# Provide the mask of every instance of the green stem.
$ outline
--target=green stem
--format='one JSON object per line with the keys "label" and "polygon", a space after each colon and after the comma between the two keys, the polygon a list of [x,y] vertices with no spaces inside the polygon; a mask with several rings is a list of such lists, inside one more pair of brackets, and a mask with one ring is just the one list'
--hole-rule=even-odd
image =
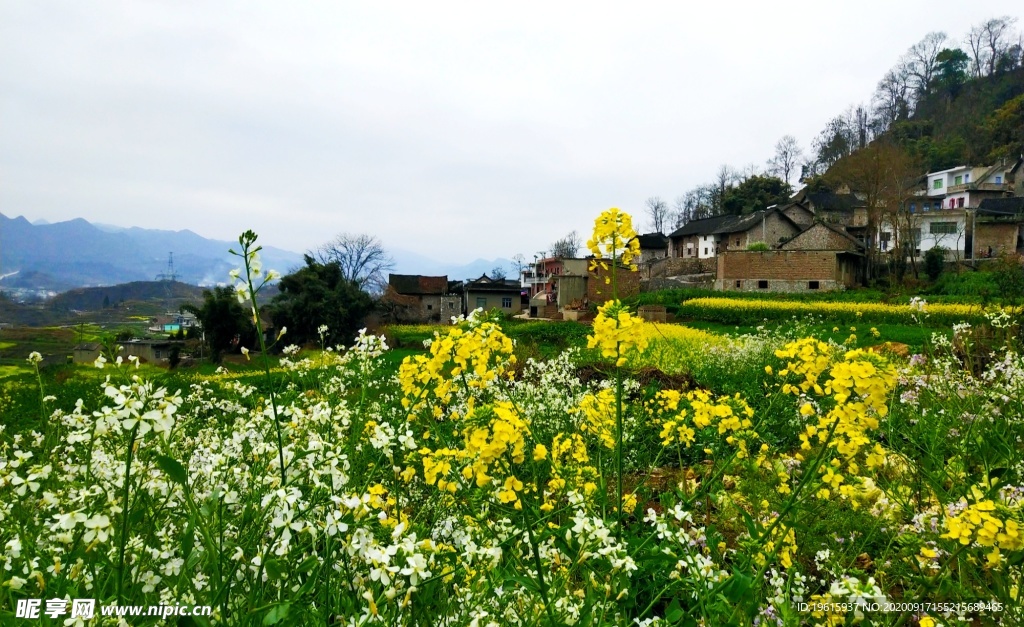
{"label": "green stem", "polygon": [[134,454],[134,447],[140,424],[137,421],[131,432],[127,449],[125,465],[125,476],[123,485],[122,504],[122,518],[121,531],[119,537],[119,552],[117,572],[117,592],[116,597],[119,605],[124,604],[122,595],[125,564],[125,556],[129,523],[129,503],[131,470]]}

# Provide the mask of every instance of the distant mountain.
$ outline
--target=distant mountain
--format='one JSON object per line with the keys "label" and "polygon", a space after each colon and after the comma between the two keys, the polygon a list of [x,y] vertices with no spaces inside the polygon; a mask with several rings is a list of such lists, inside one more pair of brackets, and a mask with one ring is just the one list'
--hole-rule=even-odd
{"label": "distant mountain", "polygon": [[412,252],[399,249],[389,251],[395,261],[395,274],[415,274],[431,276],[446,276],[451,280],[461,280],[478,278],[483,274],[490,274],[497,265],[505,270],[507,278],[513,278],[516,273],[514,262],[508,259],[500,258],[490,260],[478,259],[466,264],[445,264]]}
{"label": "distant mountain", "polygon": [[[32,276],[63,288],[108,285],[140,281],[152,281],[167,272],[169,254],[173,253],[174,274],[177,280],[194,285],[211,285],[228,280],[228,272],[239,263],[228,251],[235,243],[206,239],[189,230],[171,231],[93,225],[82,218],[51,224],[32,224],[23,217],[10,218],[0,213],[0,275],[11,275],[1,286],[21,275],[17,280],[21,287]],[[265,247],[261,253],[265,268],[272,268],[284,273],[302,264],[302,255],[272,247]]]}

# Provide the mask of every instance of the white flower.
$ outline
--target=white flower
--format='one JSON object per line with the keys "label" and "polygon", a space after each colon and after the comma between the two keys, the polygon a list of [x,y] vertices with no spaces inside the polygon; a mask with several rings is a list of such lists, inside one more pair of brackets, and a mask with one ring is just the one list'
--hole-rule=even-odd
{"label": "white flower", "polygon": [[36,351],[32,351],[26,360],[30,363],[35,364],[42,362],[43,358],[41,354]]}
{"label": "white flower", "polygon": [[278,340],[284,335],[287,333],[287,328],[286,326],[282,326],[282,327],[278,333],[277,337],[277,341]]}
{"label": "white flower", "polygon": [[240,348],[241,352],[246,358],[248,360],[250,359],[249,354],[250,353],[249,349],[244,346]]}
{"label": "white flower", "polygon": [[229,273],[230,278],[233,280],[238,280],[241,270],[240,268],[233,268]]}
{"label": "white flower", "polygon": [[103,355],[99,355],[94,362],[95,367],[100,369],[104,368],[104,365],[107,361]]}
{"label": "white flower", "polygon": [[234,290],[239,303],[244,303],[249,297],[248,286],[244,283],[240,283],[235,284]]}

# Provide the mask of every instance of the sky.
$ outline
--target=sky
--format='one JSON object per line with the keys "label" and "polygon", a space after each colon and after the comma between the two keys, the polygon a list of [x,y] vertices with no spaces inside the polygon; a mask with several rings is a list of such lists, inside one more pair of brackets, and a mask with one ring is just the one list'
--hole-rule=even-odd
{"label": "sky", "polygon": [[805,150],[827,122],[853,104],[868,102],[877,82],[909,47],[931,31],[944,31],[959,42],[972,25],[997,16],[1022,14],[1018,4],[1002,1],[712,2],[708,3],[490,2],[65,2],[0,0],[0,213],[53,222],[82,217],[96,223],[198,232],[203,237],[232,240],[249,228],[260,234],[262,243],[298,252],[312,249],[340,233],[372,233],[390,250],[410,251],[446,263],[537,254],[574,229],[586,239],[599,212],[614,206],[627,210],[645,231],[644,201],[654,195],[670,201],[712,178],[721,165],[764,167],[780,137],[793,134]]}

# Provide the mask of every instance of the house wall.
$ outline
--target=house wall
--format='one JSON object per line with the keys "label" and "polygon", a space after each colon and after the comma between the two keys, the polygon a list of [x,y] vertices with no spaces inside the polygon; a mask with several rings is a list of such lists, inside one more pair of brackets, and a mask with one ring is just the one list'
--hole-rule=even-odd
{"label": "house wall", "polygon": [[1016,252],[1020,228],[1017,223],[998,223],[978,222],[975,227],[974,246],[975,258],[989,257],[988,252],[991,247],[993,257],[1005,252]]}
{"label": "house wall", "polygon": [[[599,267],[589,273],[587,284],[587,298],[589,302],[601,304],[612,299],[612,284],[605,284],[605,278],[611,276],[611,267],[607,271]],[[617,297],[622,298],[633,296],[639,293],[641,276],[639,272],[620,267],[616,272]]]}
{"label": "house wall", "polygon": [[[466,301],[467,311],[473,311],[479,307],[483,308],[485,312],[496,309],[508,314],[517,315],[522,312],[521,297],[518,292],[512,293],[472,291],[466,291]],[[502,306],[504,297],[510,299],[511,307]]]}
{"label": "house wall", "polygon": [[849,250],[853,248],[853,243],[848,239],[826,227],[818,225],[810,228],[783,245],[782,250],[815,250],[822,251]]}
{"label": "house wall", "polygon": [[783,213],[794,222],[805,227],[813,223],[814,217],[813,213],[796,205],[791,205],[781,210]]}
{"label": "house wall", "polygon": [[587,284],[588,280],[586,276],[567,275],[562,277],[558,280],[558,284],[557,303],[560,309],[569,305],[575,300],[581,301],[587,296]]}
{"label": "house wall", "polygon": [[716,285],[716,289],[726,291],[770,291],[793,292],[816,291],[811,289],[810,281],[818,281],[818,292],[856,286],[858,275],[855,261],[840,259],[835,251],[785,250],[772,251],[743,251],[725,253],[719,256]]}

